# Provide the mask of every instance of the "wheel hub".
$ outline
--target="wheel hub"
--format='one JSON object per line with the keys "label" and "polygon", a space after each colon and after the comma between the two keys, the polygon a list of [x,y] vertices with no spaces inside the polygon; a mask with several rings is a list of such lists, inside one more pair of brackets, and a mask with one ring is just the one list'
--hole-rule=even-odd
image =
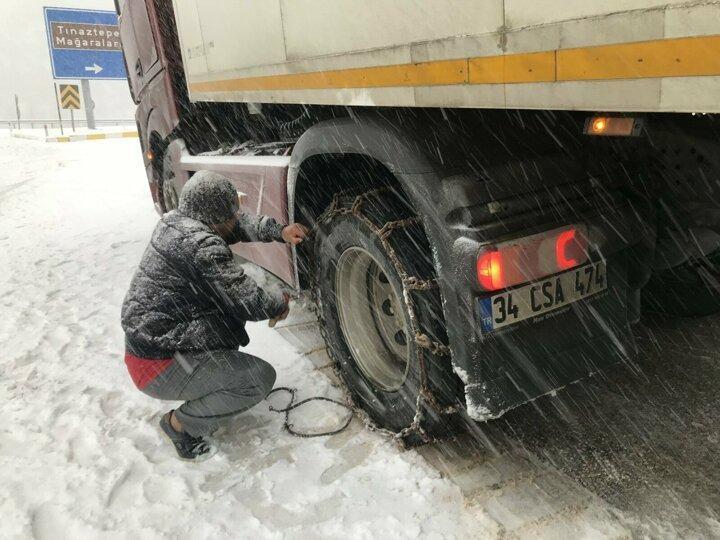
{"label": "wheel hub", "polygon": [[404,384],[409,367],[408,334],[403,305],[396,290],[376,260],[364,248],[352,247],[341,254],[337,264],[335,287],[338,313],[344,338],[357,365],[365,377],[376,386],[387,391],[395,391]]}

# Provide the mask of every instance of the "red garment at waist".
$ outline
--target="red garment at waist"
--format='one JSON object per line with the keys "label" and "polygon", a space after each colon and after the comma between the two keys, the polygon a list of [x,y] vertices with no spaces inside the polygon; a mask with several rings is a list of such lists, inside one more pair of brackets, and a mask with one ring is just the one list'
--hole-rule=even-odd
{"label": "red garment at waist", "polygon": [[173,362],[173,358],[159,359],[148,359],[137,357],[126,351],[124,359],[131,377],[137,388],[141,390],[151,383],[154,379],[168,368]]}

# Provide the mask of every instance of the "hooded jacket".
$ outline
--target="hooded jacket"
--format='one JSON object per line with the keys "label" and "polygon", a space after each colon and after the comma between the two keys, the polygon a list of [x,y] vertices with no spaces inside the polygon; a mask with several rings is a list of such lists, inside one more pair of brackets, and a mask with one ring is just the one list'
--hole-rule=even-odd
{"label": "hooded jacket", "polygon": [[250,342],[244,327],[246,321],[263,320],[279,316],[286,307],[282,298],[262,290],[234,259],[229,244],[241,241],[281,241],[282,226],[270,217],[241,215],[231,239],[226,242],[208,226],[176,210],[168,213],[159,221],[133,278],[123,303],[121,315],[122,326],[125,332],[127,348],[135,355],[145,358],[167,358],[177,351],[193,351],[234,348]]}

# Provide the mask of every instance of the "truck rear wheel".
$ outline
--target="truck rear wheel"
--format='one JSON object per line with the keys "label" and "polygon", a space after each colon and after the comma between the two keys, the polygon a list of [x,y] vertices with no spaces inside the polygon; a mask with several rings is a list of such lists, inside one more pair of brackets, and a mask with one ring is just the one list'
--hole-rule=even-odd
{"label": "truck rear wheel", "polygon": [[330,208],[321,218],[315,244],[316,278],[315,289],[324,336],[331,355],[357,406],[365,410],[373,421],[381,427],[399,434],[407,444],[415,444],[451,433],[455,420],[453,413],[462,395],[462,385],[452,371],[446,338],[439,292],[434,279],[434,269],[431,252],[421,224],[408,207],[388,189],[380,189],[359,195],[337,196]]}

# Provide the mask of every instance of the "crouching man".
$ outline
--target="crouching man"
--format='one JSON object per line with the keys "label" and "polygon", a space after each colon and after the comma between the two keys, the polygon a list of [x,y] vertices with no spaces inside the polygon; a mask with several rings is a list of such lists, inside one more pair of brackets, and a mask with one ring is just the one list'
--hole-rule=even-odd
{"label": "crouching man", "polygon": [[195,174],[182,190],[178,210],[169,212],[158,223],[124,300],[121,318],[126,340],[125,362],[135,385],[152,398],[186,401],[182,406],[163,415],[159,423],[183,459],[193,459],[208,452],[210,448],[204,438],[218,428],[225,420],[252,407],[264,399],[273,387],[276,376],[273,366],[258,358],[239,351],[237,347],[247,345],[249,338],[244,328],[245,322],[284,318],[288,311],[288,297],[262,290],[234,260],[229,245],[241,241],[282,241],[295,245],[306,237],[307,229],[297,223],[284,227],[269,217],[243,215],[239,210],[238,194],[230,181],[217,173],[202,171]]}

